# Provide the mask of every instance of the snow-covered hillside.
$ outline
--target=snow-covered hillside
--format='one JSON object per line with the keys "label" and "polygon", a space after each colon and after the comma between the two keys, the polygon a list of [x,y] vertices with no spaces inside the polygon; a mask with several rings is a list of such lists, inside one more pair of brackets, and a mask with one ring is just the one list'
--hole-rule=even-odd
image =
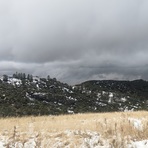
{"label": "snow-covered hillside", "polygon": [[17,73],[12,76],[8,76],[4,75],[4,76],[0,78],[0,116],[11,116],[34,115],[69,114],[89,112],[100,112],[119,111],[123,111],[148,110],[148,82],[142,80],[132,81],[89,81],[78,85],[72,86],[69,85],[56,80],[56,78],[41,78],[37,76],[27,75],[21,73]]}

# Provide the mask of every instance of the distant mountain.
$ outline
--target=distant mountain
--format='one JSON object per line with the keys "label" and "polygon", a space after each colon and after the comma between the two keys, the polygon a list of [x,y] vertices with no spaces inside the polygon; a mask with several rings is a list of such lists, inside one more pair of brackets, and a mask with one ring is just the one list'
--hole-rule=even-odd
{"label": "distant mountain", "polygon": [[51,115],[68,114],[90,112],[106,112],[117,111],[140,110],[148,110],[148,82],[143,80],[127,81],[100,80],[99,81],[95,80],[85,82],[81,84],[73,86],[69,86],[68,84],[57,81],[56,78],[50,78],[49,76],[46,78],[40,78],[37,76],[27,75],[23,73],[17,73],[12,76],[3,75],[0,79],[0,117],[7,116],[15,116],[38,115]]}

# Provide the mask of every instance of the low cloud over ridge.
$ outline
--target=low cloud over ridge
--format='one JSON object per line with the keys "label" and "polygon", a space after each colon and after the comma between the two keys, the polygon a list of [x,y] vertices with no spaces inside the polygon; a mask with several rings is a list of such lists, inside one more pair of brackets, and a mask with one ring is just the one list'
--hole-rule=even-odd
{"label": "low cloud over ridge", "polygon": [[44,76],[49,74],[53,77],[56,77],[60,80],[72,84],[81,82],[90,79],[130,79],[130,80],[138,78],[148,79],[148,59],[148,0],[126,0],[122,1],[118,0],[96,0],[92,1],[88,0],[62,0],[64,1],[56,0],[28,0],[22,1],[16,0],[12,1],[6,0],[5,1],[0,1],[0,66],[1,74],[6,73],[12,73],[16,71],[20,71],[32,73],[36,75]]}

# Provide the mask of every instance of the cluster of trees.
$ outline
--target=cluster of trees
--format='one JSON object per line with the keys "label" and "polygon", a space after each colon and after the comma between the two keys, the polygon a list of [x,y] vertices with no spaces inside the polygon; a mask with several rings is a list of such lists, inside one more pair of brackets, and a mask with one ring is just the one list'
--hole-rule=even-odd
{"label": "cluster of trees", "polygon": [[13,78],[22,79],[20,80],[26,79],[26,74],[24,73],[19,73],[15,72],[17,73],[13,74]]}
{"label": "cluster of trees", "polygon": [[[18,79],[23,80],[21,81],[29,80],[31,83],[33,80],[33,75],[30,74],[20,73],[17,72],[13,74],[12,77]],[[4,74],[3,77],[3,81],[6,82],[8,81],[8,75]],[[48,81],[52,79],[50,77],[48,74],[47,79]],[[57,81],[55,77],[53,80]],[[45,80],[46,80],[46,79],[45,78]]]}
{"label": "cluster of trees", "polygon": [[[14,73],[12,77],[18,79],[22,80],[26,80],[26,79],[30,81],[31,83],[33,80],[33,76],[29,74],[27,75],[24,73],[16,73],[18,72]],[[6,82],[8,81],[8,75],[4,74],[6,75],[3,75],[3,81]]]}

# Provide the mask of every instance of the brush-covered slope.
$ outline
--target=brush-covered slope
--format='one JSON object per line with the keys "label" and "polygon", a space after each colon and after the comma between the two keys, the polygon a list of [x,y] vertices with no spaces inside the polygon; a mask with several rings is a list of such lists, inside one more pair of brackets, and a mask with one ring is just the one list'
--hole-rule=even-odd
{"label": "brush-covered slope", "polygon": [[118,111],[119,110],[133,110],[146,109],[147,111],[148,105],[148,82],[140,79],[141,80],[128,81],[124,81],[106,80],[98,80],[88,81],[83,83],[77,86],[82,90],[82,92],[89,94],[92,98],[97,98],[98,102],[95,103],[102,103],[106,106],[111,106],[114,108],[116,105]]}
{"label": "brush-covered slope", "polygon": [[0,116],[12,116],[35,115],[44,115],[57,114],[55,115],[62,114],[73,113],[96,112],[118,111],[131,110],[147,110],[148,106],[148,82],[142,80],[130,81],[88,81],[78,85],[72,86],[67,85],[69,84],[62,83],[58,81],[54,77],[53,79],[48,76],[47,78],[39,78],[38,76],[26,75],[21,73],[17,73],[10,76],[5,75],[1,77],[0,82]]}

